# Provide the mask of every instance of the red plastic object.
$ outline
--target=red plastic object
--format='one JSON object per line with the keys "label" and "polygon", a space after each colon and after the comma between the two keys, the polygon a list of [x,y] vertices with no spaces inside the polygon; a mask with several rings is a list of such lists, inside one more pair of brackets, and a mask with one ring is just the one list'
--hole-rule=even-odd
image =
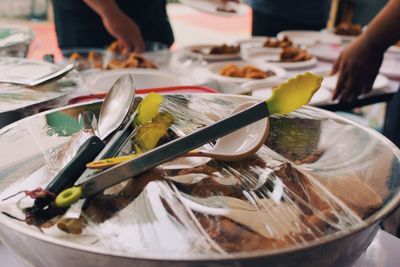
{"label": "red plastic object", "polygon": [[[147,94],[151,92],[162,93],[218,93],[218,91],[214,89],[206,87],[198,86],[177,86],[175,87],[168,87],[156,88],[142,89],[138,89],[136,90],[136,94]],[[108,93],[96,93],[98,94],[93,94],[80,96],[70,99],[68,102],[69,105],[79,103],[86,102],[98,99],[103,99],[106,95]]]}

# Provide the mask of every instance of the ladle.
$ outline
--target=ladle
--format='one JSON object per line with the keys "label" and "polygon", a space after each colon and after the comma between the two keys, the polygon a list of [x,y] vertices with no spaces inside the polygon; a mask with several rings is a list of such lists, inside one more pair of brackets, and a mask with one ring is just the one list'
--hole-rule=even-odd
{"label": "ladle", "polygon": [[[98,123],[97,125],[98,129],[97,135],[92,136],[82,144],[74,157],[53,179],[48,185],[45,190],[49,193],[48,197],[38,198],[34,201],[37,208],[42,208],[46,206],[51,202],[53,193],[55,196],[65,189],[73,185],[86,168],[86,164],[91,161],[102,151],[105,146],[103,140],[106,138],[120,126],[129,112],[135,95],[135,80],[131,74],[125,74],[118,79],[112,86],[105,98],[101,108]],[[88,117],[84,117],[81,122],[85,125],[90,125],[91,121]]]}
{"label": "ladle", "polygon": [[[238,130],[217,140],[213,148],[206,150],[207,149],[194,150],[181,156],[182,157],[204,157],[204,159],[184,160],[179,158],[173,161],[160,165],[164,169],[175,169],[190,168],[198,166],[208,162],[210,158],[223,161],[234,161],[246,158],[255,153],[266,141],[269,128],[268,117]],[[111,167],[123,162],[130,160],[138,155],[135,154],[124,156],[105,159],[89,163],[86,167],[96,169],[103,169]],[[257,103],[254,101],[249,101],[241,104],[236,109],[232,111],[232,115],[248,108]]]}

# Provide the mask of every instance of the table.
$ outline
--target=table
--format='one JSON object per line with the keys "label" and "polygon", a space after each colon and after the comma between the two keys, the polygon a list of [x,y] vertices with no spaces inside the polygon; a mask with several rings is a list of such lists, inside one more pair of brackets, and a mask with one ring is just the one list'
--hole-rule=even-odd
{"label": "table", "polygon": [[[397,238],[381,230],[379,230],[377,235],[372,243],[367,250],[360,258],[353,267],[394,267],[399,265],[400,259],[399,249],[400,245],[400,239]],[[17,257],[16,255],[2,244],[0,242],[0,262],[2,262],[2,266],[25,267],[30,266]]]}

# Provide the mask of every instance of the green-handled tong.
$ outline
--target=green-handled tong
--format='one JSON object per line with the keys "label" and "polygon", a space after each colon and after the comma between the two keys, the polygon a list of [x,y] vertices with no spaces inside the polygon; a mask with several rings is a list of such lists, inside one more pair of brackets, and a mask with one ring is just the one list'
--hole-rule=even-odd
{"label": "green-handled tong", "polygon": [[267,100],[257,104],[241,112],[234,114],[215,123],[163,145],[141,155],[136,158],[113,167],[90,177],[84,182],[66,190],[59,194],[56,199],[56,205],[62,207],[68,206],[81,198],[89,197],[125,180],[131,178],[163,163],[178,157],[181,155],[257,121],[273,114],[287,114],[301,107],[309,102],[314,94],[320,87],[322,80],[322,76],[317,76],[311,73],[305,73],[289,80],[274,89],[271,97]]}

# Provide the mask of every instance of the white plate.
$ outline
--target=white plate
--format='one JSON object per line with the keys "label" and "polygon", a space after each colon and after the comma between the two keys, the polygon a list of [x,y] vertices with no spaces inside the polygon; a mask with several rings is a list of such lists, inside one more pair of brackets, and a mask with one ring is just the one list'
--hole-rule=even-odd
{"label": "white plate", "polygon": [[342,42],[347,43],[351,42],[359,36],[343,35],[335,34],[333,30],[329,29],[324,29],[320,32],[329,33],[335,36],[340,38]]}
{"label": "white plate", "polygon": [[310,54],[316,57],[321,60],[331,62],[335,62],[338,58],[342,50],[343,50],[342,46],[337,45],[325,44],[316,44],[316,45],[309,48],[308,50]]}
{"label": "white plate", "polygon": [[313,57],[310,59],[306,61],[296,62],[278,62],[279,58],[279,55],[267,55],[263,56],[259,55],[254,57],[250,60],[248,61],[254,62],[254,64],[262,65],[263,64],[273,64],[283,68],[287,70],[291,70],[309,68],[314,67],[317,63],[317,61],[315,57]]}
{"label": "white plate", "polygon": [[309,46],[315,45],[316,43],[339,44],[341,43],[341,39],[329,32],[314,31],[304,30],[290,30],[286,31],[283,31],[279,33],[278,32],[277,38],[283,38],[284,36],[288,36],[295,44]]}
{"label": "white plate", "polygon": [[243,67],[247,65],[252,65],[257,68],[259,68],[265,71],[269,70],[273,71],[276,75],[269,77],[265,79],[259,79],[263,81],[273,82],[279,80],[286,75],[286,71],[278,66],[271,64],[266,64],[262,66],[244,61],[231,61],[227,62],[222,62],[210,64],[207,69],[209,74],[210,78],[214,79],[218,81],[237,83],[236,84],[252,81],[256,79],[242,78],[224,76],[219,74],[220,70],[227,65],[234,64],[240,67]]}
{"label": "white plate", "polygon": [[111,70],[99,71],[87,71],[82,73],[83,77],[83,81],[90,91],[101,92],[108,92],[112,84],[122,75],[128,73],[132,73],[135,78],[136,88],[141,89],[162,87],[175,86],[180,85],[180,84],[177,78],[170,74],[162,72],[158,70],[150,69],[138,69],[128,68],[126,69]]}
{"label": "white plate", "polygon": [[203,44],[201,45],[196,45],[188,46],[184,48],[184,53],[189,56],[192,57],[197,58],[201,58],[205,60],[215,61],[228,60],[232,60],[239,59],[240,57],[240,53],[230,54],[218,54],[212,55],[193,52],[196,49],[203,50],[206,54],[212,47],[219,46],[218,44]]}
{"label": "white plate", "polygon": [[247,14],[248,8],[245,4],[241,3],[228,2],[225,6],[226,9],[232,9],[237,11],[233,13],[220,11],[217,10],[218,7],[224,7],[221,1],[222,0],[180,0],[181,3],[191,7],[199,11],[219,16],[234,16],[243,15]]}
{"label": "white plate", "polygon": [[[322,87],[324,87],[330,90],[334,90],[336,87],[337,82],[338,78],[338,75],[331,75],[333,76],[328,76],[324,77],[324,79],[322,83]],[[389,80],[384,76],[380,74],[379,73],[375,80],[373,85],[373,89],[375,90],[384,88],[389,84]]]}
{"label": "white plate", "polygon": [[388,58],[385,57],[385,58],[382,65],[380,69],[380,73],[392,79],[400,79],[400,59]]}
{"label": "white plate", "polygon": [[[321,87],[314,95],[310,102],[309,103],[310,105],[314,105],[326,102],[328,102],[332,99],[332,95],[333,96],[331,91],[325,88]],[[263,86],[261,83],[259,87],[255,82],[253,85],[252,96],[263,99],[268,99],[272,94],[272,87],[268,86]]]}

